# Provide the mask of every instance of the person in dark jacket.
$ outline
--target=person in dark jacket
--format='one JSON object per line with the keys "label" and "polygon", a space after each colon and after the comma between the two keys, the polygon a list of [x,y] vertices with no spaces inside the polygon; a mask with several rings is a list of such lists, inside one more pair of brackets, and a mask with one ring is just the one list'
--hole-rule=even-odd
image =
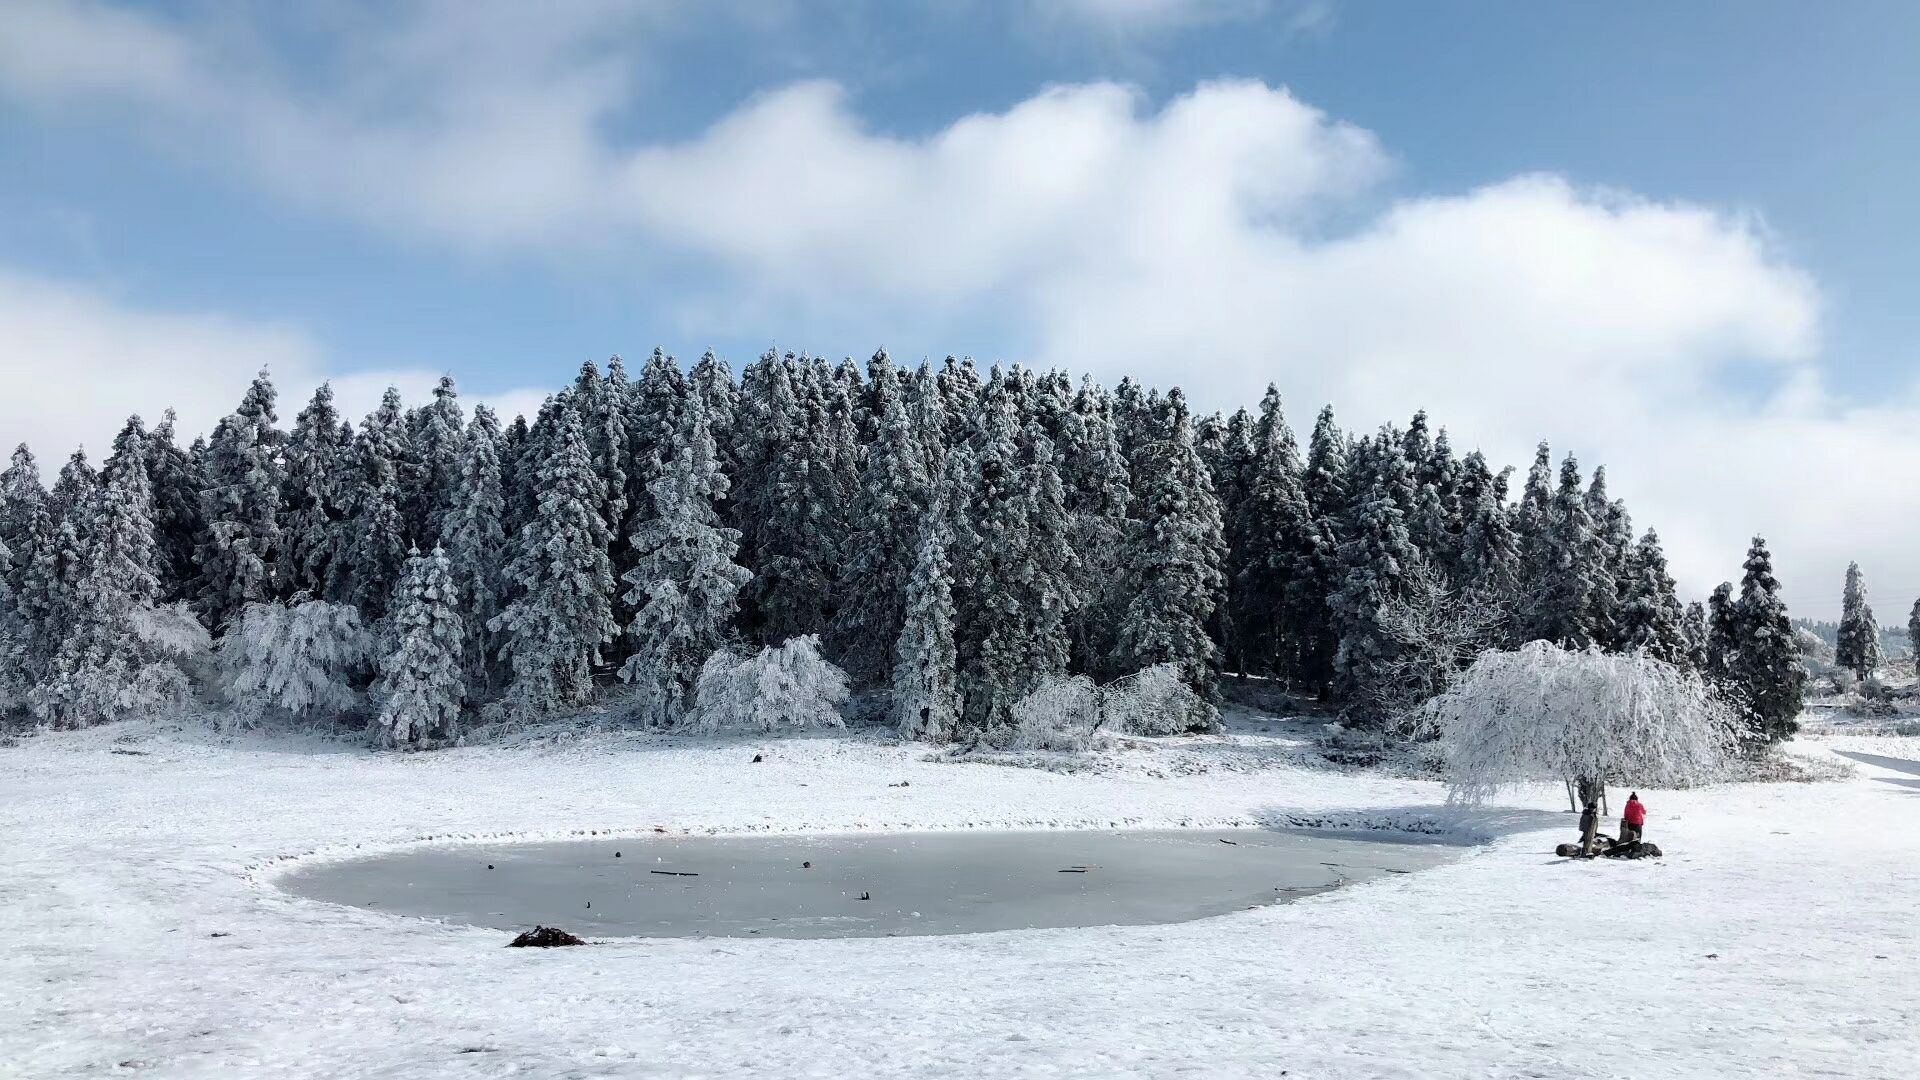
{"label": "person in dark jacket", "polygon": [[1637,793],[1631,793],[1624,807],[1620,836],[1622,843],[1641,841],[1647,813],[1645,805],[1638,798]]}

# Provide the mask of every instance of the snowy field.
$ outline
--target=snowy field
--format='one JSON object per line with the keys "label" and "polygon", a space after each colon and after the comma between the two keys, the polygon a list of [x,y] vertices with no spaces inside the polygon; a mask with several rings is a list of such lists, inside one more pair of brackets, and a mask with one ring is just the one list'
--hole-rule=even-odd
{"label": "snowy field", "polygon": [[[1102,768],[1078,773],[925,761],[926,749],[857,736],[751,741],[602,736],[416,755],[379,754],[317,739],[252,736],[223,741],[194,728],[114,726],[24,739],[0,752],[0,905],[8,938],[0,963],[0,1075],[255,1077],[1033,1076],[1550,1077],[1912,1076],[1920,1037],[1920,763],[1920,740],[1843,738],[1797,744],[1805,756],[1848,750],[1885,756],[1842,783],[1733,786],[1689,793],[1644,792],[1666,860],[1576,863],[1549,854],[1575,831],[1561,791],[1544,789],[1482,812],[1449,814],[1436,784],[1302,766],[1287,735],[1237,734],[1107,754]],[[1423,824],[1488,838],[1463,860],[1293,903],[1178,925],[890,939],[615,941],[577,950],[507,950],[502,932],[401,919],[290,898],[271,883],[291,862],[431,837],[996,827]]]}

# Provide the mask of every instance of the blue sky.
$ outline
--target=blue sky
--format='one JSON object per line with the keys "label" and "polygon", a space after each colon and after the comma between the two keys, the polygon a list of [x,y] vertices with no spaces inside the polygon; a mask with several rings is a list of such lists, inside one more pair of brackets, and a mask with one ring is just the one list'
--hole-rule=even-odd
{"label": "blue sky", "polygon": [[[326,376],[406,384],[449,370],[470,390],[522,403],[590,358],[716,347],[738,364],[771,343],[836,355],[961,353],[1185,382],[1206,405],[1250,404],[1272,378],[1302,425],[1323,400],[1368,426],[1427,404],[1460,441],[1517,461],[1540,436],[1609,466],[1614,485],[1664,537],[1694,592],[1735,571],[1746,535],[1768,532],[1800,608],[1827,608],[1849,556],[1895,597],[1920,591],[1892,533],[1920,522],[1920,505],[1894,493],[1917,403],[1920,157],[1914,131],[1920,8],[1902,3],[1365,4],[1318,0],[936,0],[930,3],[670,3],[148,4],[22,0],[0,16],[0,341],[29,374],[0,413],[53,459],[81,438],[98,445],[124,400],[107,392],[92,409],[37,398],[49,365],[176,397],[186,419],[205,422],[261,360],[285,371],[289,398]],[[1869,446],[1886,475],[1832,478]]]}

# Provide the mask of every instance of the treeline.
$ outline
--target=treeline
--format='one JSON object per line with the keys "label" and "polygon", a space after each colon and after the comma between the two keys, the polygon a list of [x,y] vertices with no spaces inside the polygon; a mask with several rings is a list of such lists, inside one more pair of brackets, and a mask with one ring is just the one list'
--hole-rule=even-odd
{"label": "treeline", "polygon": [[[1488,647],[1538,640],[1649,653],[1708,673],[1746,707],[1758,733],[1781,737],[1799,708],[1792,634],[1764,544],[1756,538],[1738,595],[1724,584],[1707,606],[1680,604],[1655,532],[1635,535],[1625,506],[1569,455],[1555,467],[1543,442],[1517,496],[1478,450],[1460,456],[1423,413],[1364,435],[1343,431],[1324,408],[1302,449],[1272,388],[1255,410],[1195,418],[1182,394],[1013,368],[981,375],[969,360],[899,368],[881,351],[865,366],[768,352],[738,378],[711,353],[687,369],[657,350],[633,378],[620,360],[588,365],[530,421],[462,407],[451,378],[414,409],[393,390],[355,427],[323,385],[282,430],[274,385],[263,372],[211,434],[182,447],[170,413],[152,429],[131,417],[98,472],[76,452],[48,491],[25,445],[0,477],[6,679],[12,703],[65,726],[161,707],[191,690],[195,631],[285,653],[286,682],[315,654],[365,658],[389,741],[412,746],[447,739],[462,712],[491,701],[530,714],[585,705],[613,672],[632,686],[639,720],[669,726],[685,716],[702,665],[719,650],[773,646],[812,635],[857,691],[883,691],[904,732],[933,741],[994,737],[1029,691],[1067,672],[1103,680],[1168,664],[1209,704],[1220,670],[1281,680],[1341,706],[1354,724],[1382,726],[1394,719],[1378,684],[1402,678],[1411,642],[1387,612],[1434,594],[1491,611]],[[364,651],[326,638],[367,633]]]}

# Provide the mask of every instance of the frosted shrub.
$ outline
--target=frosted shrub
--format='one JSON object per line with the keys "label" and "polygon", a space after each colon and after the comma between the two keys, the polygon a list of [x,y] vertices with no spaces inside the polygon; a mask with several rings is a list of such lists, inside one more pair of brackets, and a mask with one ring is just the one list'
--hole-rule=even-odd
{"label": "frosted shrub", "polygon": [[1735,746],[1738,721],[1731,709],[1699,676],[1641,653],[1609,654],[1596,649],[1568,650],[1537,640],[1514,651],[1485,653],[1424,709],[1436,736],[1453,798],[1479,802],[1504,787],[1535,781],[1576,780],[1592,798],[1611,780],[1677,786],[1707,781],[1723,774]]}
{"label": "frosted shrub", "polygon": [[698,678],[695,707],[689,715],[685,730],[700,731],[728,730],[770,732],[783,728],[836,727],[845,726],[838,707],[850,696],[845,673],[820,656],[817,635],[797,637],[744,659],[724,649],[714,654],[705,662]]}
{"label": "frosted shrub", "polygon": [[1102,689],[1102,703],[1107,727],[1129,734],[1150,736],[1174,734],[1211,727],[1218,721],[1216,711],[1183,680],[1178,665],[1164,662],[1117,680]]}
{"label": "frosted shrub", "polygon": [[1101,724],[1100,689],[1086,676],[1055,676],[1044,680],[1036,689],[1014,704],[1010,712],[1013,726],[1009,739],[1010,749],[1082,752],[1092,747]]}
{"label": "frosted shrub", "polygon": [[333,714],[352,708],[359,699],[352,683],[370,662],[374,642],[352,606],[305,599],[289,605],[271,602],[246,604],[235,626],[220,640],[219,659],[224,675],[223,689],[243,720],[256,721],[270,709],[301,717]]}

